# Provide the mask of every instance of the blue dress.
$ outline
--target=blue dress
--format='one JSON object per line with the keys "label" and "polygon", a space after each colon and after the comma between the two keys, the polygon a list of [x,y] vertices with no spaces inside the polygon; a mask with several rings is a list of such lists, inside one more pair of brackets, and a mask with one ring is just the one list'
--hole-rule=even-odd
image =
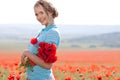
{"label": "blue dress", "polygon": [[[40,33],[41,34],[37,36],[38,43],[40,42],[44,42],[53,43],[57,45],[57,48],[59,46],[60,38],[60,34],[58,29],[55,24],[53,24],[43,29],[42,30]],[[27,78],[31,80],[55,80],[52,72],[52,69],[49,70],[37,65],[33,67],[33,73],[28,67],[27,70]],[[37,54],[38,53],[37,48],[38,50],[38,44],[32,45],[33,44],[29,43],[28,48],[28,50],[34,54]]]}

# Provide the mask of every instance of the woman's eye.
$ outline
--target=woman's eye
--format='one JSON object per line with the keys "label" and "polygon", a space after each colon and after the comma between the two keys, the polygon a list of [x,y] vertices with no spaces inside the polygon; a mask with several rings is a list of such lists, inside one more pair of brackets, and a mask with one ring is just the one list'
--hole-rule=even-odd
{"label": "woman's eye", "polygon": [[43,14],[43,12],[38,12],[41,14]]}
{"label": "woman's eye", "polygon": [[35,14],[36,17],[38,14]]}

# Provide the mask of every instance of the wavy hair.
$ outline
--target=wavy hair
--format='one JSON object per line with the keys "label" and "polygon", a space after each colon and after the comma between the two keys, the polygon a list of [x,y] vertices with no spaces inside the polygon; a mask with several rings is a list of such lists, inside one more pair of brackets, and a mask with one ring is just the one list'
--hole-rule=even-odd
{"label": "wavy hair", "polygon": [[40,6],[40,4],[48,15],[48,12],[52,13],[52,17],[54,18],[58,16],[58,12],[55,7],[54,7],[52,3],[51,3],[46,0],[39,0],[35,3],[34,8]]}

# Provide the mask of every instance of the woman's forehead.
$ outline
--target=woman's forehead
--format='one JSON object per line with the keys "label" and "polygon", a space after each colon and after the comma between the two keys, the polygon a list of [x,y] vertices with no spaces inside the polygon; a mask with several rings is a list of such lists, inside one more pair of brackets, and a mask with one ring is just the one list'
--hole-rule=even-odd
{"label": "woman's forehead", "polygon": [[44,11],[43,7],[40,5],[34,7],[35,10]]}

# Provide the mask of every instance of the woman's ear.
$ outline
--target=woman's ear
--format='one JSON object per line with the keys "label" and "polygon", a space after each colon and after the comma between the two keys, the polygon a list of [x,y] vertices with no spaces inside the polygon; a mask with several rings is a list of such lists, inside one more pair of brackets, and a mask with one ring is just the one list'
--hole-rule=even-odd
{"label": "woman's ear", "polygon": [[52,18],[53,18],[53,12],[48,12],[48,16]]}
{"label": "woman's ear", "polygon": [[53,14],[53,12],[48,12],[48,13],[51,17]]}

